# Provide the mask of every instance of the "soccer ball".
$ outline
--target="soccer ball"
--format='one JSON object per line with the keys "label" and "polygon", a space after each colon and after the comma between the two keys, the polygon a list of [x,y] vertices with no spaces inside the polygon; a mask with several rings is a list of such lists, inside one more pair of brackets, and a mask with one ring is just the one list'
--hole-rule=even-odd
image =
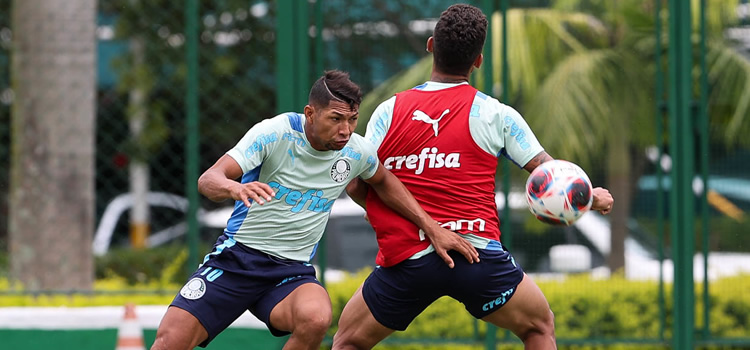
{"label": "soccer ball", "polygon": [[576,164],[563,160],[553,160],[541,164],[531,173],[526,183],[526,198],[531,212],[542,222],[557,225],[571,225],[592,207],[593,199],[592,185],[586,173]]}

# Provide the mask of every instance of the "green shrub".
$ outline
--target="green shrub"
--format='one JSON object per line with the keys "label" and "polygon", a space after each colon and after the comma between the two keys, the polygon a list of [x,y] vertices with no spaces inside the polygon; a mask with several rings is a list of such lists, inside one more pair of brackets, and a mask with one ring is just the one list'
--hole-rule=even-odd
{"label": "green shrub", "polygon": [[[605,280],[594,280],[585,275],[567,277],[559,281],[549,280],[536,282],[545,294],[555,315],[556,335],[560,340],[582,339],[599,340],[603,344],[615,339],[659,339],[660,313],[658,298],[658,283],[649,281],[630,281],[618,276]],[[409,339],[418,341],[441,339],[445,341],[452,339],[458,340],[477,339],[480,345],[487,329],[485,322],[475,322],[461,304],[449,298],[441,298],[416,318],[406,331],[395,333],[377,349],[410,349],[405,345],[396,342]],[[713,337],[750,337],[750,283],[750,276],[739,276],[712,281],[710,285],[710,303],[711,307],[710,332]],[[367,270],[350,276],[339,282],[329,283],[327,287],[332,299],[334,316],[337,317],[348,299],[367,276]],[[614,345],[569,346],[561,345],[560,349],[665,349],[663,345],[635,344],[618,344]],[[665,337],[671,337],[672,318],[671,285],[666,285],[664,290],[665,302]],[[696,306],[696,329],[702,327],[702,285],[695,284]],[[444,349],[482,349],[482,346],[454,345],[449,347],[429,346],[431,350]],[[497,349],[523,349],[519,341],[517,345],[507,344]],[[337,327],[338,318],[328,334],[333,335]],[[414,345],[413,349],[425,349],[424,345]],[[497,337],[502,339],[505,331],[501,329]],[[395,344],[389,345],[388,340]]]}
{"label": "green shrub", "polygon": [[[616,339],[657,340],[660,335],[660,311],[658,297],[658,283],[649,281],[629,281],[619,276],[604,280],[594,280],[584,274],[556,280],[537,280],[538,284],[545,294],[555,315],[556,335],[561,342],[560,349],[575,349],[646,350],[667,349],[663,344],[607,344]],[[127,272],[126,263],[116,262],[114,256],[100,262],[102,270],[110,277],[96,280],[93,293],[23,295],[22,290],[12,290],[6,278],[0,278],[0,291],[7,291],[0,299],[0,307],[17,306],[68,306],[72,307],[134,304],[143,305],[167,305],[184,282],[188,272],[184,267],[187,254],[185,250],[166,247],[157,254],[158,258],[134,253],[117,255],[137,266],[150,269],[143,279]],[[484,349],[483,341],[487,331],[486,324],[471,317],[461,304],[449,298],[441,298],[419,315],[406,331],[395,333],[376,348],[381,350],[400,349],[420,349],[441,350],[445,349],[476,350]],[[750,338],[750,275],[719,279],[710,283],[710,335],[716,338]],[[334,335],[342,308],[367,276],[369,271],[346,275],[342,280],[328,283],[327,287],[332,301],[334,318],[329,337]],[[672,323],[672,285],[666,285],[664,289],[666,322],[664,328],[666,340],[671,337]],[[703,324],[702,284],[695,284],[696,333],[700,331]],[[498,340],[506,340],[496,349],[522,349],[520,342],[512,335],[507,335],[503,329],[497,332]],[[599,345],[564,345],[577,340],[597,340]],[[732,347],[708,347],[712,349],[728,349]]]}
{"label": "green shrub", "polygon": [[96,281],[94,285],[94,292],[90,293],[79,292],[66,294],[41,294],[23,293],[23,289],[11,288],[7,279],[0,279],[0,290],[7,293],[0,298],[0,307],[16,307],[20,306],[41,307],[55,307],[59,306],[74,307],[104,306],[123,305],[130,303],[141,305],[168,305],[182,284],[163,284],[157,281],[136,286],[129,285],[124,279],[115,277]]}
{"label": "green shrub", "polygon": [[[194,268],[187,269],[186,263],[188,256],[188,248],[183,244],[175,244],[140,250],[128,248],[121,248],[113,249],[105,255],[95,259],[95,279],[121,278],[130,286],[149,284],[157,281],[161,283],[175,283],[180,284],[184,283],[187,277],[193,272]],[[208,252],[208,247],[202,247],[199,253]]]}

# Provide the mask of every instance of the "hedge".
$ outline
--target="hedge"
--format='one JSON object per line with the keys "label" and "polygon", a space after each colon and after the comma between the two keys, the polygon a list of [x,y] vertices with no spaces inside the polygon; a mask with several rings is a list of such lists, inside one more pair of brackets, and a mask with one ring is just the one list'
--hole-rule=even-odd
{"label": "hedge", "polygon": [[[587,274],[537,282],[545,294],[555,315],[556,335],[562,344],[584,339],[597,341],[601,345],[581,346],[559,346],[562,349],[665,349],[665,345],[659,345],[660,327],[659,292],[657,283],[650,281],[629,281],[617,276],[604,280],[592,279]],[[456,340],[477,339],[480,345],[468,346],[457,344],[446,347],[433,346],[429,349],[483,349],[481,342],[486,333],[486,324],[479,322],[476,330],[474,320],[460,303],[446,297],[438,300],[414,321],[405,332],[396,332],[388,339],[395,342],[408,339],[426,341],[433,339]],[[715,338],[750,338],[750,275],[719,279],[709,284],[710,324],[710,335]],[[336,317],[367,274],[363,272],[328,287]],[[665,285],[664,291],[665,305],[665,316],[664,335],[666,340],[671,337],[672,323],[672,285]],[[695,284],[696,305],[696,332],[703,328],[703,311],[702,284]],[[391,346],[382,346],[381,349],[410,349],[402,344],[395,344]],[[519,342],[498,348],[522,349]],[[604,345],[619,340],[636,343]],[[335,333],[337,317],[329,334]],[[498,338],[504,338],[504,331],[500,331]],[[419,344],[412,349],[424,349]]]}
{"label": "hedge", "polygon": [[[547,297],[555,315],[556,335],[562,344],[579,339],[598,340],[600,345],[561,345],[560,349],[665,349],[665,345],[651,344],[633,344],[605,345],[615,339],[657,340],[660,331],[658,284],[654,282],[630,281],[618,276],[603,280],[593,279],[586,275],[566,276],[558,280],[538,280],[538,284]],[[0,290],[11,291],[0,299],[0,307],[15,306],[88,306],[121,305],[131,302],[141,305],[164,305],[170,303],[180,285],[172,282],[184,258],[180,256],[175,262],[162,271],[162,279],[131,287],[126,279],[115,276],[95,281],[95,293],[47,294],[31,295],[10,287],[8,280],[0,280]],[[483,349],[483,341],[487,328],[483,322],[475,322],[461,304],[449,298],[441,298],[416,319],[405,332],[396,332],[378,349]],[[718,279],[710,283],[710,335],[715,338],[750,338],[750,275]],[[346,275],[342,280],[328,283],[327,287],[332,300],[334,320],[328,339],[334,334],[340,313],[347,301],[367,275],[368,271]],[[666,339],[671,336],[672,318],[671,285],[666,285],[664,290],[666,319],[664,330]],[[696,326],[699,333],[703,323],[702,285],[695,284],[696,304]],[[520,341],[498,346],[498,349],[521,349]],[[425,346],[436,341],[455,343]],[[504,337],[504,330],[497,333],[500,340]]]}

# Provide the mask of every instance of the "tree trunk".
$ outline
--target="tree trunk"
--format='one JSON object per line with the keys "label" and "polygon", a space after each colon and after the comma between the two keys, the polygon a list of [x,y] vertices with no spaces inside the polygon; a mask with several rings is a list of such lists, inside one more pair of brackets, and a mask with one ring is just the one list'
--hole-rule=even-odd
{"label": "tree trunk", "polygon": [[15,99],[12,109],[9,235],[11,279],[22,283],[27,290],[56,289],[62,290],[91,289],[93,281],[93,259],[91,249],[94,226],[94,179],[96,63],[96,0],[68,0],[64,1],[30,0],[14,0],[12,6],[12,26],[14,37],[12,57],[12,83]]}
{"label": "tree trunk", "polygon": [[[147,198],[150,186],[149,181],[150,170],[144,156],[145,152],[139,152],[130,157],[131,161],[129,167],[130,191],[133,197],[133,205],[130,211],[130,238],[131,246],[136,249],[144,249],[147,245],[147,240],[150,233],[150,213]],[[129,127],[134,146],[138,145],[144,130],[147,116],[146,93],[143,88],[136,85],[130,92],[129,121]],[[135,70],[141,69],[145,62],[145,54],[144,41],[140,36],[131,40],[131,50],[133,54]]]}
{"label": "tree trunk", "polygon": [[615,201],[610,216],[610,239],[611,247],[609,256],[607,258],[607,263],[612,273],[620,272],[624,272],[625,262],[625,240],[628,235],[627,221],[630,214],[631,199],[632,195],[631,180],[631,159],[628,146],[628,132],[625,131],[627,126],[622,125],[620,131],[612,133],[608,149],[608,165],[607,184],[612,195]]}

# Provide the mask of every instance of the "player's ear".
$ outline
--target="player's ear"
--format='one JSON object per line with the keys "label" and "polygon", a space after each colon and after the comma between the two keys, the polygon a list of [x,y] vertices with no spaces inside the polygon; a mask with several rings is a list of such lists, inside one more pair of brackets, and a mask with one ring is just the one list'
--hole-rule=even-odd
{"label": "player's ear", "polygon": [[434,46],[434,39],[431,35],[427,40],[426,47],[426,51],[429,52],[433,52]]}
{"label": "player's ear", "polygon": [[312,122],[313,117],[315,110],[313,106],[308,104],[304,108],[304,113],[306,118],[308,122]]}
{"label": "player's ear", "polygon": [[480,53],[478,57],[476,59],[473,64],[474,67],[478,69],[481,65],[483,62],[483,54]]}

